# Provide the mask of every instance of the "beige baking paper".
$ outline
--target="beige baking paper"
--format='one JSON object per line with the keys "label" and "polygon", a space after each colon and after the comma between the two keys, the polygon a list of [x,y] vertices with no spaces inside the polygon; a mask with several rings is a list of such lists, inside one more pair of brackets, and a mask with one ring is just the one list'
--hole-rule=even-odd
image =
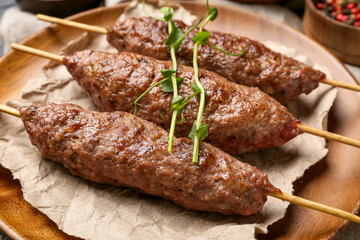
{"label": "beige baking paper", "polygon": [[[86,239],[255,239],[254,232],[265,232],[268,225],[280,219],[284,216],[288,204],[279,200],[270,198],[260,213],[251,217],[233,216],[224,216],[217,214],[189,211],[177,206],[171,202],[137,193],[133,189],[123,188],[117,188],[92,183],[73,176],[62,166],[42,158],[35,147],[31,144],[20,120],[14,117],[4,114],[0,114],[0,163],[12,171],[14,178],[19,179],[22,186],[25,200],[45,214],[57,224],[60,229],[69,234]],[[255,165],[268,174],[271,182],[276,186],[289,193],[293,191],[292,182],[303,175],[305,170],[325,156],[327,152],[323,139],[306,134],[302,134],[280,148],[274,148],[243,155],[247,162]],[[20,104],[25,105],[37,102],[75,103],[85,108],[97,110],[86,94],[71,77],[64,66],[60,65],[43,70],[37,78],[30,80],[28,85],[23,89],[22,96],[25,102]],[[300,97],[298,101],[288,106],[294,115],[307,125],[321,129],[325,127],[327,115],[336,95],[336,90],[326,86],[322,85],[309,95]],[[69,53],[79,48],[87,48],[101,50],[116,51],[105,42],[105,36],[99,36],[94,39],[85,35],[82,39],[72,42],[65,52]],[[313,65],[311,61],[303,56],[299,56],[296,50],[272,43],[272,48]],[[21,106],[13,100],[9,105],[16,106]],[[331,77],[326,69],[320,69],[327,73]]]}

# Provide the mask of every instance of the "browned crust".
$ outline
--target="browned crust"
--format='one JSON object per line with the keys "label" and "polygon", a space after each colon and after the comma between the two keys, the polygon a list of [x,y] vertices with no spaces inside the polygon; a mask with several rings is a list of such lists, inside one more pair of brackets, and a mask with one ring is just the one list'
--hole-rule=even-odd
{"label": "browned crust", "polygon": [[[274,146],[280,146],[302,132],[297,126],[298,121],[288,112],[286,108],[273,99],[256,88],[250,88],[230,82],[211,71],[201,70],[200,79],[208,94],[203,120],[208,125],[209,135],[205,140],[229,153],[240,154]],[[163,79],[160,70],[171,68],[171,62],[162,61],[132,53],[123,52],[119,53],[110,53],[86,50],[64,58],[64,63],[72,75],[87,92],[101,111],[112,111],[116,110],[134,112],[130,103],[134,101],[153,84]],[[172,93],[163,93],[159,87],[155,87],[139,101],[137,116],[153,122],[167,130],[170,128],[172,114],[171,109]],[[176,137],[187,137],[197,116],[197,110],[199,106],[197,98],[193,98],[184,109],[183,113],[185,118],[184,122],[176,125]],[[179,90],[179,94],[185,99],[192,93],[190,82],[194,80],[193,68],[179,65],[177,75],[184,77],[184,81]]]}
{"label": "browned crust", "polygon": [[[198,63],[200,67],[213,71],[233,82],[252,87],[257,87],[283,104],[296,100],[300,94],[304,93],[308,94],[318,86],[319,82],[325,78],[325,74],[308,66],[294,59],[273,51],[268,48],[259,42],[245,37],[240,37],[230,34],[213,31],[210,38],[209,43],[231,53],[239,53],[241,49],[247,46],[247,52],[242,56],[238,57],[228,56],[207,46],[199,46]],[[168,35],[167,28],[167,23],[155,20],[147,17],[142,18],[131,18],[121,22],[115,22],[108,30],[108,34],[107,38],[110,44],[120,51],[130,51],[149,56],[163,60],[170,60],[169,50],[164,43]],[[190,65],[193,58],[193,43],[191,39],[199,31],[196,28],[184,41],[177,53],[179,60],[182,64]],[[181,21],[175,21],[176,26],[184,32],[190,28]]]}
{"label": "browned crust", "polygon": [[249,215],[260,211],[266,200],[266,192],[280,191],[270,184],[266,175],[256,168],[241,162],[218,149],[206,143],[201,143],[200,148],[199,165],[191,164],[193,142],[185,138],[174,139],[173,154],[167,152],[167,132],[153,124],[130,114],[122,112],[104,113],[93,112],[71,104],[61,104],[46,103],[32,105],[20,109],[22,119],[31,141],[40,151],[43,157],[62,163],[74,174],[95,182],[110,184],[117,186],[129,186],[143,191],[150,195],[159,196],[173,201],[177,204],[186,208],[194,210],[217,212],[224,214],[236,214]]}

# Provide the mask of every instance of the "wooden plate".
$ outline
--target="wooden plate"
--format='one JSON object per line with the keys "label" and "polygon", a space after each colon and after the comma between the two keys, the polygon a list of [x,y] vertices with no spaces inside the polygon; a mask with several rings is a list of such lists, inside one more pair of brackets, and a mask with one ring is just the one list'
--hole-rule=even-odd
{"label": "wooden plate", "polygon": [[[329,145],[330,151],[327,157],[306,172],[304,177],[295,183],[296,193],[294,194],[352,212],[357,212],[357,204],[360,199],[360,189],[357,185],[360,181],[360,150],[346,145],[330,142]],[[237,8],[218,5],[219,15],[217,20],[209,25],[209,29],[244,35],[257,40],[269,40],[279,42],[289,47],[296,48],[313,60],[326,66],[330,69],[335,79],[352,83],[355,81],[353,77],[337,59],[321,46],[295,30],[281,23],[253,13]],[[13,180],[10,171],[0,167],[0,227],[10,236],[15,239],[76,239],[59,231],[54,223],[23,200],[19,182]],[[340,219],[310,210],[295,206],[291,206],[286,215],[285,219],[273,225],[270,229],[270,235],[258,236],[263,239],[332,239],[347,223]],[[10,50],[0,61],[0,102],[5,102],[10,99],[19,97],[19,92],[26,82],[35,76],[40,71],[46,60]],[[355,138],[360,138],[360,94],[345,90],[339,90],[338,96],[333,107],[329,120],[330,130],[334,132]],[[52,26],[25,40],[23,44],[51,52],[56,53],[69,41],[81,35],[81,31],[59,26]],[[116,6],[100,8],[77,14],[69,19],[95,25],[108,26],[120,15],[127,4],[121,4]],[[205,5],[201,3],[183,1],[183,6],[198,16],[204,12]]]}

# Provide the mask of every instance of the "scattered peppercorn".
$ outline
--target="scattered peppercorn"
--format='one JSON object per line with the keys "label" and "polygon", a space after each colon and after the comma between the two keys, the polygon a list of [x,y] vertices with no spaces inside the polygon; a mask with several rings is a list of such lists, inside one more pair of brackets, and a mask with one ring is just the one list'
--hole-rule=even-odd
{"label": "scattered peppercorn", "polygon": [[322,10],[324,8],[324,4],[320,2],[316,4],[316,7],[320,10]]}
{"label": "scattered peppercorn", "polygon": [[351,9],[351,13],[354,14],[359,13],[360,11],[360,9],[356,7],[356,8]]}
{"label": "scattered peppercorn", "polygon": [[317,9],[323,12],[328,16],[331,18],[343,23],[357,27],[360,27],[360,0],[316,0],[315,3]]}
{"label": "scattered peppercorn", "polygon": [[347,4],[346,8],[348,9],[352,9],[356,6],[355,5],[354,3],[351,3]]}

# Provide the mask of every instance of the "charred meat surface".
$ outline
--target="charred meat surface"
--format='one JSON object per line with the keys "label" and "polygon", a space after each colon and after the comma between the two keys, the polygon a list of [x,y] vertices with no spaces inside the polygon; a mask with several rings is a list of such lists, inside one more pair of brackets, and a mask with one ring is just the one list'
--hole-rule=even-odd
{"label": "charred meat surface", "polygon": [[[286,108],[270,97],[256,88],[251,88],[233,83],[210,71],[200,70],[200,80],[208,94],[203,120],[208,125],[209,135],[205,140],[226,152],[234,154],[240,154],[274,146],[280,146],[302,132],[297,126],[299,122],[288,112]],[[158,60],[133,53],[124,52],[118,53],[111,53],[86,50],[64,58],[64,64],[72,75],[87,92],[101,111],[124,111],[131,112],[135,111],[130,104],[134,101],[153,84],[163,79],[160,70],[171,68],[171,62]],[[170,128],[172,113],[171,109],[172,93],[166,93],[156,86],[139,101],[137,116],[153,122],[167,130]],[[197,111],[200,101],[194,97],[185,107],[183,111],[185,121],[176,125],[175,136],[180,137],[187,137],[193,124],[197,117]],[[185,99],[192,93],[190,82],[194,79],[193,68],[179,65],[177,75],[184,77],[184,82],[179,89],[179,94]]]}
{"label": "charred meat surface", "polygon": [[[303,93],[309,93],[318,86],[319,82],[325,78],[325,74],[308,66],[294,59],[273,51],[268,48],[259,42],[245,37],[241,37],[214,31],[212,31],[209,43],[231,53],[239,53],[241,49],[247,46],[247,51],[243,56],[235,57],[226,55],[208,46],[199,46],[198,63],[200,67],[213,71],[233,82],[252,87],[257,87],[283,104],[296,100],[299,95]],[[148,17],[141,18],[131,18],[121,22],[115,22],[108,30],[108,34],[107,38],[110,44],[120,51],[129,51],[153,57],[162,60],[169,60],[170,56],[169,49],[164,44],[168,34],[168,30],[167,23],[155,20]],[[177,53],[179,62],[187,65],[192,64],[194,42],[193,44],[192,39],[198,31],[197,28],[186,37]],[[181,21],[175,21],[175,25],[184,32],[188,31],[189,27]]]}
{"label": "charred meat surface", "polygon": [[266,200],[265,193],[281,191],[270,184],[266,175],[253,166],[243,163],[218,149],[206,143],[200,143],[199,165],[195,165],[191,163],[193,142],[186,138],[178,138],[174,140],[173,155],[167,152],[167,132],[154,124],[141,119],[129,113],[122,112],[102,113],[86,110],[76,105],[47,103],[31,105],[20,109],[22,119],[33,145],[37,146],[43,157],[63,164],[73,174],[98,183],[132,187],[143,191],[150,195],[162,197],[188,209],[232,214],[250,215],[260,211]]}

